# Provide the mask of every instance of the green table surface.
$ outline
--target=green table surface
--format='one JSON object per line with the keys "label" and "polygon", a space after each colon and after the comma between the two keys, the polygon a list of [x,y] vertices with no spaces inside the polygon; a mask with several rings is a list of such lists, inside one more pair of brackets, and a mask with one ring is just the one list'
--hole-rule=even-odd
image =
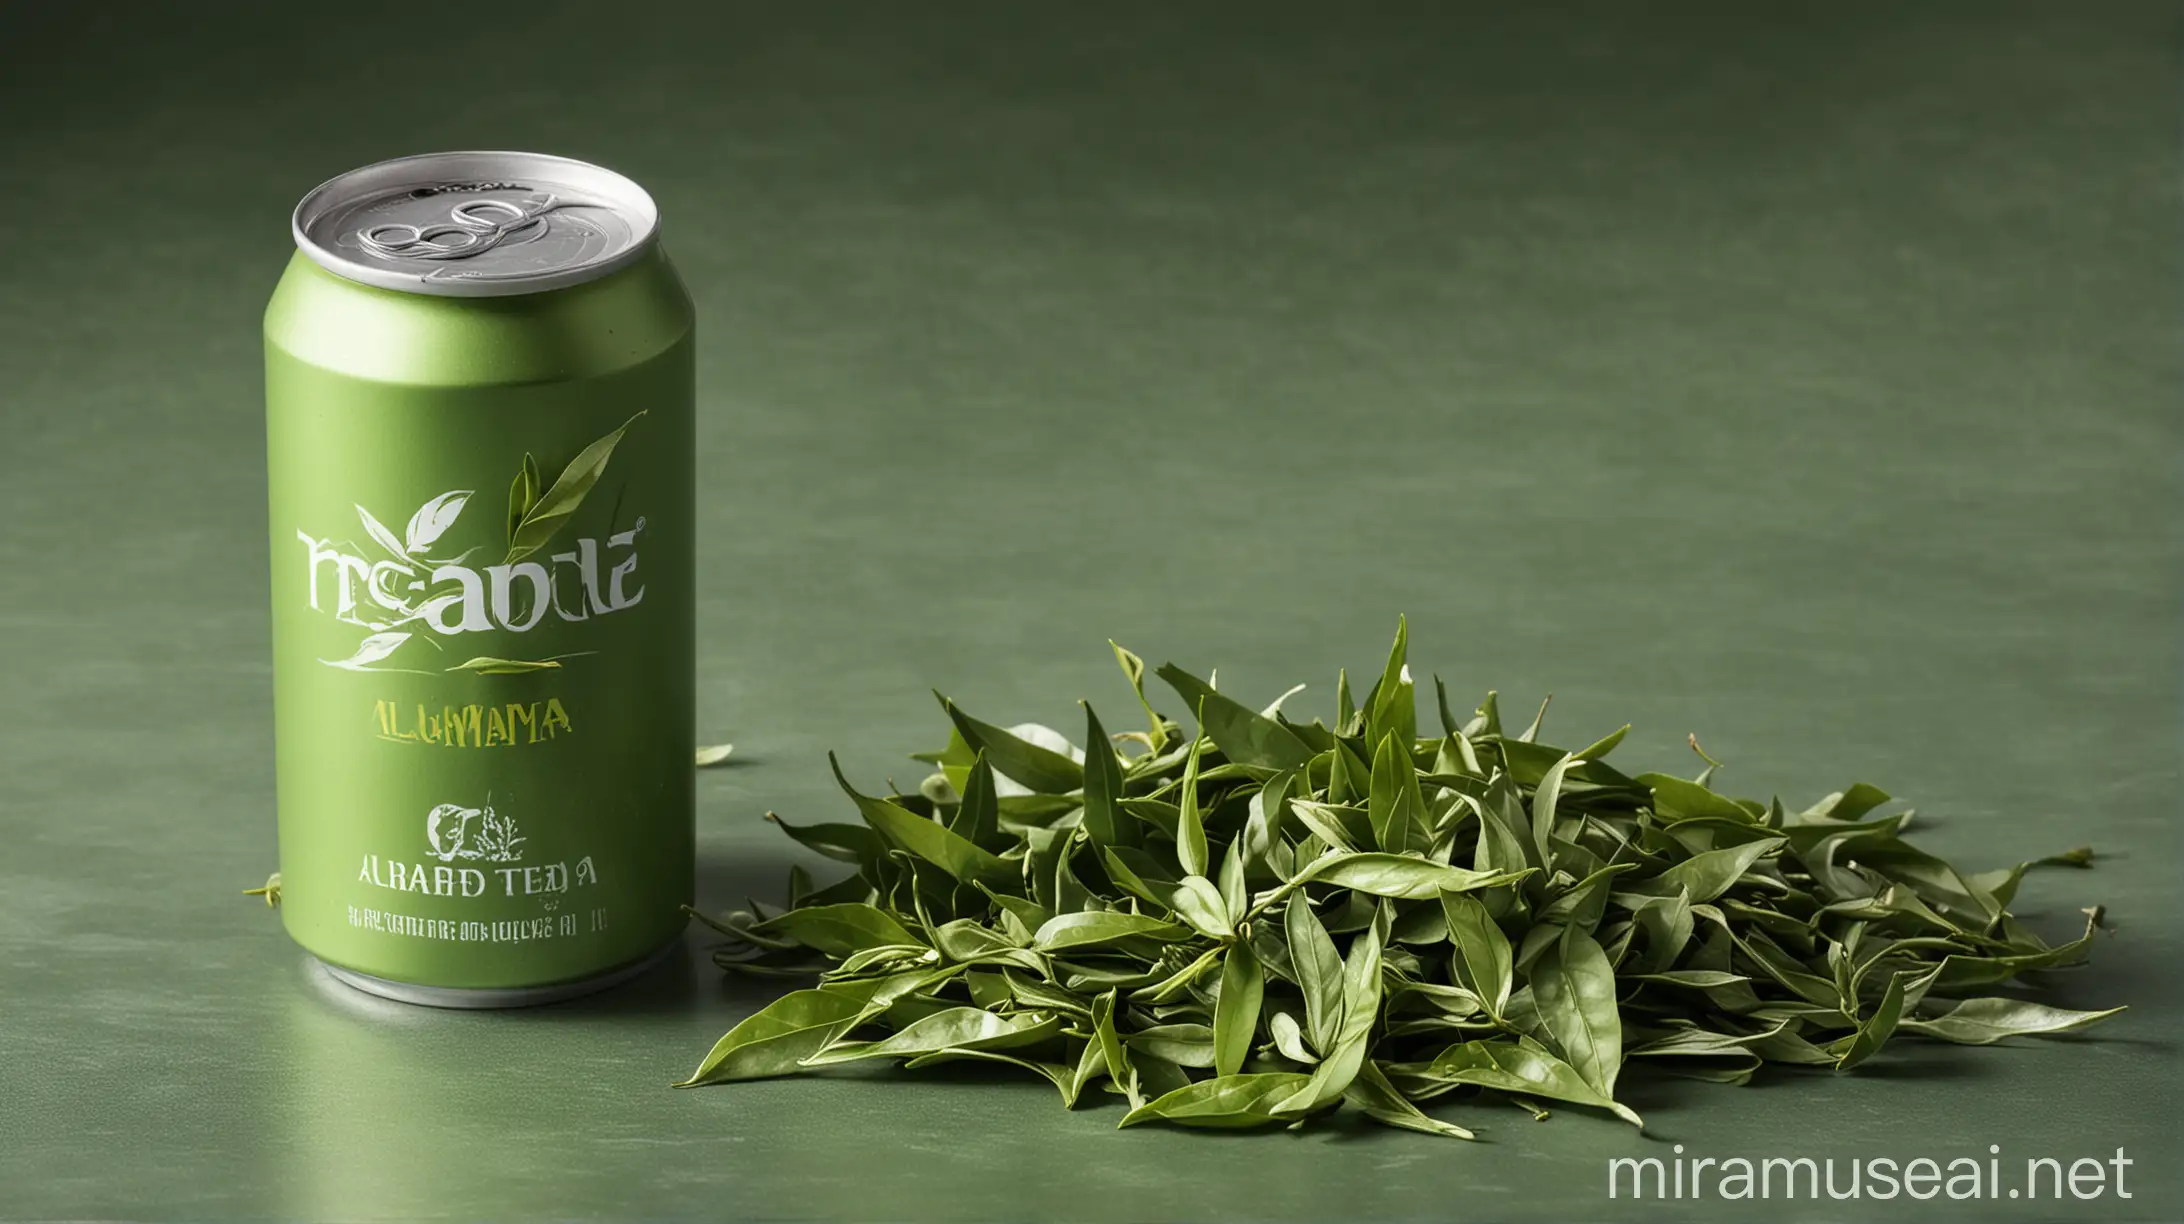
{"label": "green table surface", "polygon": [[[2162,5],[1342,8],[611,4],[19,10],[0,37],[0,644],[0,1214],[15,1216],[1530,1219],[1756,1216],[1752,1205],[1609,1202],[1604,1162],[1617,1155],[1911,1157],[2132,1155],[2127,1200],[1767,1204],[1768,1218],[2177,1219],[2179,660],[2176,17]],[[650,186],[701,316],[701,724],[739,763],[701,776],[701,901],[778,896],[794,849],[761,815],[841,819],[823,753],[839,748],[859,778],[913,777],[940,724],[930,687],[1006,723],[1128,704],[1105,641],[1219,670],[1225,689],[1331,707],[1336,668],[1376,669],[1398,611],[1411,615],[1415,666],[1520,705],[1553,691],[1551,726],[1576,743],[1631,720],[1630,761],[1685,769],[1694,730],[1740,788],[1802,804],[1858,778],[1920,801],[1925,843],[1981,868],[2094,842],[2099,868],[2034,876],[2021,908],[2052,935],[2103,901],[2116,928],[2058,997],[2134,1009],[2093,1036],[1976,1050],[1903,1043],[1857,1075],[1770,1075],[1747,1089],[1641,1079],[1628,1092],[1652,1127],[1468,1106],[1477,1145],[1345,1125],[1246,1138],[1115,1127],[1117,1105],[1062,1112],[1047,1087],[1003,1077],[886,1075],[667,1090],[766,990],[720,979],[697,933],[666,969],[605,997],[522,1013],[450,1014],[381,1003],[329,984],[243,889],[274,864],[258,314],[286,256],[293,199],[342,168],[423,148],[552,150],[609,162]]]}

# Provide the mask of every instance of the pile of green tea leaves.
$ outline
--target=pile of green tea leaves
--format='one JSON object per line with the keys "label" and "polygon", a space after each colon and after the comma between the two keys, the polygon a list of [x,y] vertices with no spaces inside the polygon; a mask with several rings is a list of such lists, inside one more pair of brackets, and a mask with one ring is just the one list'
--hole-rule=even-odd
{"label": "pile of green tea leaves", "polygon": [[[1507,1100],[1545,1117],[1547,1100],[1604,1110],[1640,1125],[1615,1094],[1626,1059],[1696,1078],[1742,1084],[1768,1063],[1849,1070],[1901,1035],[1968,1044],[2081,1028],[2115,1013],[2062,1010],[1995,989],[2020,975],[2082,960],[2100,914],[2077,940],[2051,947],[2007,911],[2028,864],[1968,875],[1903,840],[1909,812],[1875,815],[1890,797],[1861,783],[1798,813],[1717,792],[1712,761],[1696,779],[1619,771],[1605,762],[1628,728],[1572,752],[1540,742],[1540,721],[1509,731],[1492,695],[1460,723],[1437,679],[1441,733],[1421,737],[1401,629],[1381,675],[1359,704],[1343,676],[1332,727],[1249,706],[1171,664],[1156,672],[1196,715],[1196,734],[1152,708],[1138,657],[1115,648],[1148,718],[1146,730],[1111,736],[1088,706],[1083,751],[1047,728],[992,726],[942,699],[954,731],[917,794],[865,795],[835,770],[862,822],[780,826],[802,845],[857,870],[829,888],[792,868],[790,908],[759,906],[710,922],[732,940],[715,958],[735,973],[818,977],[739,1024],[712,1048],[685,1086],[778,1076],[879,1058],[919,1067],[965,1059],[1007,1065],[1044,1077],[1071,1106],[1094,1084],[1129,1100],[1122,1126],[1154,1121],[1218,1128],[1300,1123],[1347,1104],[1380,1123],[1466,1139],[1472,1132],[1418,1108],[1443,1096]],[[2042,862],[2084,866],[2089,850]]]}

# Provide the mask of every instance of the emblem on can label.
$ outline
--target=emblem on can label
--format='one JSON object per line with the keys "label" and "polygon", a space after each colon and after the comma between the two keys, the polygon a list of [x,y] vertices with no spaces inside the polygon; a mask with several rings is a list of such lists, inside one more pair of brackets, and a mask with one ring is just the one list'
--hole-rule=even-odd
{"label": "emblem on can label", "polygon": [[489,801],[480,808],[467,808],[455,803],[440,803],[427,815],[426,834],[434,857],[443,862],[481,859],[491,862],[516,862],[521,860],[521,847],[524,841],[513,821],[500,815]]}

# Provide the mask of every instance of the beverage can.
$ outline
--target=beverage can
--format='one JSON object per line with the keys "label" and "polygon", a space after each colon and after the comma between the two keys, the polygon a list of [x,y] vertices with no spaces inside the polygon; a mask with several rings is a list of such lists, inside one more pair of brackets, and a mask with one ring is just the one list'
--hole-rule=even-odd
{"label": "beverage can", "polygon": [[281,916],[292,937],[344,982],[397,999],[444,1006],[516,1006],[580,994],[636,972],[678,940],[694,878],[694,317],[691,302],[660,244],[655,202],[629,178],[578,160],[514,152],[448,152],[385,161],[338,176],[306,195],[294,214],[295,251],[264,315]]}

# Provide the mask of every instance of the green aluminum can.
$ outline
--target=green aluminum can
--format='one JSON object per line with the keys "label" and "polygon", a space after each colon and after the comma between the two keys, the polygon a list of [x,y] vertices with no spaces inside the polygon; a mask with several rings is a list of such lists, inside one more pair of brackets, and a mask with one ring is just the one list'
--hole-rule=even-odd
{"label": "green aluminum can", "polygon": [[570,997],[634,974],[679,940],[694,879],[694,383],[692,303],[660,246],[654,201],[630,179],[586,163],[532,154],[469,151],[396,159],[341,175],[309,194],[295,211],[295,253],[264,315],[281,913],[290,935],[343,982],[402,1000],[445,1006],[512,1006]]}

